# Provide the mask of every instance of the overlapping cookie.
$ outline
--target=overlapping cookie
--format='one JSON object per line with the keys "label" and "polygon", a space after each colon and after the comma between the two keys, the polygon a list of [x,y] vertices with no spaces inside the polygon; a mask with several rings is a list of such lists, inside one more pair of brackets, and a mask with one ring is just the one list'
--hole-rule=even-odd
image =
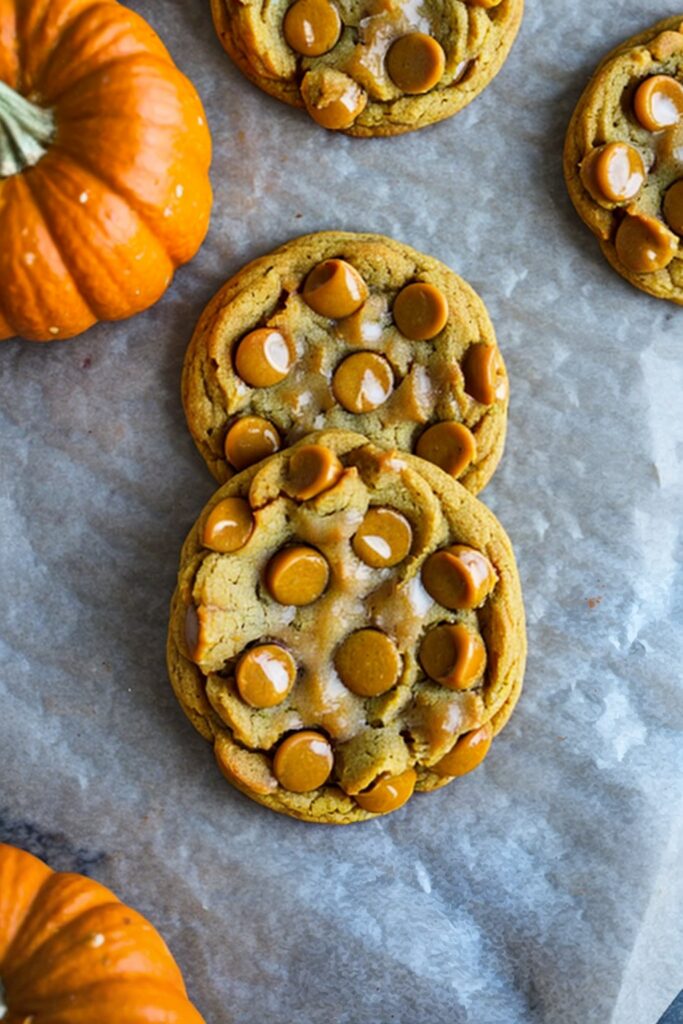
{"label": "overlapping cookie", "polygon": [[683,304],[683,253],[680,246],[683,235],[683,15],[664,20],[615,49],[599,67],[580,100],[571,121],[565,145],[565,174],[571,198],[580,216],[599,239],[602,251],[612,266],[633,285],[655,296]]}
{"label": "overlapping cookie", "polygon": [[477,767],[508,718],[521,690],[525,658],[524,614],[518,577],[509,541],[497,520],[481,503],[442,470],[416,456],[382,450],[358,434],[335,430],[313,434],[290,448],[234,476],[208,503],[184,545],[169,629],[168,662],[173,688],[188,717],[214,748],[218,763],[228,780],[252,798],[277,811],[314,822],[347,823],[394,811],[416,791],[432,790]]}
{"label": "overlapping cookie", "polygon": [[506,372],[486,308],[474,291],[445,265],[399,242],[378,235],[326,232],[299,238],[242,269],[216,295],[200,319],[185,360],[182,391],[189,428],[209,468],[219,481],[315,430],[331,427],[357,431],[383,446],[411,451],[437,464],[475,494],[489,481],[501,457],[506,432],[508,389]]}
{"label": "overlapping cookie", "polygon": [[523,0],[353,0],[281,0],[265,5],[258,0],[212,0],[213,20],[224,48],[246,76],[266,93],[306,111],[320,126],[358,136],[387,136],[414,130],[455,114],[479,94],[503,66],[522,19]]}

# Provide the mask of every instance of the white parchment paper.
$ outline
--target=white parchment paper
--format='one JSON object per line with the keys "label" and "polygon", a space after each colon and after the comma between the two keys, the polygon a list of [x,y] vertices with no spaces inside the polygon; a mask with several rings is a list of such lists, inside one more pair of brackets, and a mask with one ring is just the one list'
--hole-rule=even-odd
{"label": "white parchment paper", "polygon": [[[333,136],[249,85],[225,56],[214,35],[206,0],[130,0],[158,31],[204,98],[215,142],[213,222],[205,247],[156,308],[126,323],[98,327],[77,340],[42,347],[15,340],[0,347],[0,602],[0,835],[44,855],[57,868],[89,871],[158,924],[185,972],[191,994],[210,1024],[594,1024],[653,1024],[683,985],[682,815],[683,641],[683,310],[639,294],[611,271],[569,205],[561,175],[561,146],[569,116],[593,66],[617,42],[678,9],[669,3],[529,0],[521,35],[500,77],[460,116],[412,136],[370,141]],[[180,365],[196,318],[214,291],[246,261],[303,232],[328,228],[385,232],[445,261],[475,286],[488,305],[509,367],[512,387],[511,427],[504,464],[484,494],[515,542],[527,600],[530,652],[525,692],[513,720],[479,771],[379,822],[341,829],[298,824],[252,804],[221,780],[209,748],[185,719],[171,694],[163,664],[167,613],[181,541],[213,487],[186,431],[179,398]]]}

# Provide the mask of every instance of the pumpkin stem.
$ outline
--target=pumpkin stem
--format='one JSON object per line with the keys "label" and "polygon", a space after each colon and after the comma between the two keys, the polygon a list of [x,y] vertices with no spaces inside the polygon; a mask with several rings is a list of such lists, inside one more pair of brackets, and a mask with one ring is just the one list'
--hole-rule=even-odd
{"label": "pumpkin stem", "polygon": [[55,136],[56,126],[53,112],[42,108],[28,100],[5,83],[0,80],[0,179],[9,177],[37,164],[47,151],[48,146]]}

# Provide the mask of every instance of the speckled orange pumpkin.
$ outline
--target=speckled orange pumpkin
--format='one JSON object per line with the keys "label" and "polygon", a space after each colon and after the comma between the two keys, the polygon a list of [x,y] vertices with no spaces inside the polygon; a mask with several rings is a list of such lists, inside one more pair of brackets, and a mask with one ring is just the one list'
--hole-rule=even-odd
{"label": "speckled orange pumpkin", "polygon": [[169,284],[176,268],[194,256],[206,233],[211,203],[208,171],[212,146],[202,104],[192,84],[179,72],[159,38],[142,18],[113,0],[0,0],[0,340],[18,335],[43,342],[76,335],[98,321],[123,319],[156,303]]}
{"label": "speckled orange pumpkin", "polygon": [[54,872],[39,859],[14,847],[0,844],[0,1018],[4,1024],[160,1024],[203,1024],[203,1020],[187,998],[180,971],[159,934],[142,916],[122,904],[111,891],[82,875]]}

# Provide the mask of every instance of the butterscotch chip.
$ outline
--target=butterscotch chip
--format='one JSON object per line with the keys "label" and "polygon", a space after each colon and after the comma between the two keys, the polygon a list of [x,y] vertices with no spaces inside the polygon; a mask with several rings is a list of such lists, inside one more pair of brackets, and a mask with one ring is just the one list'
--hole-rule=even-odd
{"label": "butterscotch chip", "polygon": [[464,424],[453,421],[437,424],[431,427],[420,436],[416,448],[417,455],[435,464],[455,478],[459,477],[476,457],[476,443],[473,435]]}
{"label": "butterscotch chip", "polygon": [[326,738],[317,732],[303,731],[292,735],[283,741],[276,752],[273,764],[273,771],[282,788],[295,793],[303,793],[318,789],[325,784],[332,770],[334,759],[330,744]]}
{"label": "butterscotch chip", "polygon": [[363,352],[348,356],[335,371],[332,382],[333,392],[337,400],[347,411],[359,414],[369,412],[384,404],[393,390],[393,375],[390,365],[384,357],[375,353]]}
{"label": "butterscotch chip", "polygon": [[675,79],[670,76],[661,74],[652,76],[639,86],[634,97],[634,112],[641,125],[650,132],[658,132],[668,127],[672,127],[678,124],[683,116],[683,86]]}
{"label": "butterscotch chip", "polygon": [[449,312],[447,299],[441,291],[433,285],[425,282],[415,282],[402,289],[397,296],[393,306],[393,316],[399,330],[410,340],[431,340],[441,332],[447,323]]}
{"label": "butterscotch chip", "polygon": [[264,644],[251,648],[242,655],[237,664],[235,674],[236,685],[243,700],[254,708],[270,708],[282,703],[290,691],[296,678],[296,664],[290,653],[281,646],[274,644]]}
{"label": "butterscotch chip", "polygon": [[422,642],[419,653],[419,660],[428,676],[445,686],[455,690],[468,689],[481,678],[486,664],[486,650],[480,635],[461,623],[436,626],[426,634]]}
{"label": "butterscotch chip", "polygon": [[265,574],[266,585],[272,597],[282,605],[302,606],[310,604],[318,599],[326,588],[329,577],[329,566],[326,559],[315,549],[304,546],[294,546],[280,550],[268,563]]}
{"label": "butterscotch chip", "polygon": [[290,461],[288,480],[289,493],[294,497],[303,501],[315,497],[335,484],[343,472],[342,464],[332,451],[319,445],[305,445],[296,449]]}
{"label": "butterscotch chip", "polygon": [[672,261],[678,250],[679,239],[659,220],[642,214],[634,214],[625,216],[618,230],[615,241],[615,247],[618,258],[628,270],[638,273],[651,273],[666,268]]}
{"label": "butterscotch chip", "polygon": [[229,429],[225,438],[225,455],[229,463],[237,470],[243,469],[278,451],[280,444],[280,437],[272,423],[260,417],[254,416],[248,416],[236,421]]}
{"label": "butterscotch chip", "polygon": [[411,768],[399,775],[393,776],[383,776],[369,788],[362,792],[355,795],[355,799],[360,807],[374,814],[385,814],[397,810],[409,800],[413,793],[417,777],[415,770]]}
{"label": "butterscotch chip", "polygon": [[396,566],[407,556],[411,548],[413,532],[409,521],[400,513],[393,509],[378,507],[368,510],[353,539],[353,549],[362,561],[374,568],[384,568]]}
{"label": "butterscotch chip", "polygon": [[264,388],[270,387],[284,380],[292,366],[294,355],[291,345],[287,338],[279,331],[268,328],[261,328],[248,333],[238,345],[235,355],[235,366],[238,374],[246,383],[253,387]]}
{"label": "butterscotch chip", "polygon": [[603,198],[611,203],[623,203],[633,198],[640,192],[646,177],[645,167],[641,156],[637,149],[627,143],[615,142],[602,147],[592,152],[582,168],[583,180],[597,199]]}
{"label": "butterscotch chip", "polygon": [[496,584],[496,573],[488,558],[479,551],[463,545],[456,545],[436,552],[425,561],[422,572],[422,580],[427,591],[433,599],[446,608],[453,610],[473,609],[479,607],[486,599]]}
{"label": "butterscotch chip", "polygon": [[450,777],[459,777],[472,771],[480,765],[489,751],[492,742],[493,732],[490,724],[486,723],[480,729],[470,732],[457,741],[452,750],[434,765],[434,771],[438,774]]}
{"label": "butterscotch chip", "polygon": [[[186,357],[182,389],[188,424],[199,449],[221,483],[237,468],[227,460],[222,443],[228,430],[244,418],[269,423],[267,442],[253,457],[273,453],[276,430],[284,448],[313,431],[332,426],[361,432],[387,449],[414,452],[421,437],[435,424],[457,421],[476,437],[476,452],[458,478],[468,490],[477,493],[492,476],[503,449],[509,392],[504,365],[484,306],[468,286],[442,264],[402,244],[380,236],[327,232],[301,238],[249,265],[225,285],[199,323]],[[247,386],[237,370],[235,355],[256,323],[286,339],[296,357],[284,380],[262,387]],[[408,339],[392,320],[391,309],[397,296],[416,284],[419,292],[426,283],[414,280],[418,273],[443,297],[436,304],[452,314],[436,337],[423,343]]]}
{"label": "butterscotch chip", "polygon": [[236,551],[247,543],[254,529],[254,518],[248,502],[240,498],[226,498],[219,502],[212,510],[205,523],[202,540],[205,547],[220,552],[227,552]]}
{"label": "butterscotch chip", "polygon": [[370,348],[381,341],[388,322],[387,305],[386,297],[381,294],[370,295],[362,307],[350,316],[339,321],[336,325],[336,335],[349,345],[355,348]]}
{"label": "butterscotch chip", "polygon": [[663,208],[665,219],[669,227],[678,235],[683,235],[683,180],[679,180],[672,185],[667,191],[664,200]]}
{"label": "butterscotch chip", "polygon": [[363,697],[372,697],[385,693],[396,684],[401,670],[401,658],[394,642],[385,634],[374,629],[362,629],[348,636],[335,653],[335,666],[340,677],[346,686],[354,693]]}
{"label": "butterscotch chip", "polygon": [[597,238],[605,256],[618,273],[636,287],[656,297],[683,304],[683,284],[679,248],[683,219],[676,209],[683,151],[683,42],[681,15],[663,20],[621,44],[604,59],[589,82],[573,114],[565,141],[564,170],[570,196],[579,214]]}
{"label": "butterscotch chip", "polygon": [[295,107],[305,108],[316,123],[360,137],[395,135],[418,129],[456,114],[486,87],[504,64],[521,22],[525,0],[468,0],[445,4],[430,0],[420,4],[386,2],[333,4],[328,0],[297,0],[287,8],[287,2],[262,4],[235,0],[211,0],[214,21],[221,43],[244,74],[265,92]]}
{"label": "butterscotch chip", "polygon": [[303,289],[303,297],[308,306],[321,315],[334,319],[344,318],[352,314],[364,304],[368,295],[368,289],[360,274],[348,262],[338,259],[328,259],[317,265],[307,276]]}
{"label": "butterscotch chip", "polygon": [[307,111],[311,118],[322,127],[331,130],[345,130],[351,128],[367,104],[367,93],[348,75],[326,66],[320,72],[310,71],[305,75],[301,85],[301,95]]}
{"label": "butterscotch chip", "polygon": [[[397,808],[414,787],[424,791],[446,784],[450,776],[434,769],[460,740],[489,723],[492,735],[505,725],[521,689],[525,647],[521,594],[509,542],[493,515],[446,473],[417,456],[379,448],[357,433],[330,430],[311,434],[291,448],[233,476],[217,494],[184,545],[169,629],[168,662],[174,690],[195,727],[213,743],[226,778],[252,798],[275,810],[310,821],[342,823],[357,821]],[[249,498],[257,526],[248,544],[228,554],[205,548],[202,540],[208,514],[224,500]],[[343,468],[335,483],[308,502],[291,498],[291,468],[297,452],[313,446],[330,452]],[[311,752],[305,742],[295,757],[292,738],[309,732],[323,746],[322,768],[317,778],[305,767]],[[357,558],[356,549],[373,537],[387,540],[385,546],[368,544],[384,563],[375,568]],[[457,565],[436,574],[444,595],[429,582],[435,557],[445,555]],[[457,614],[447,612],[437,599],[458,607]]]}
{"label": "butterscotch chip", "polygon": [[443,75],[445,64],[444,51],[436,39],[421,32],[414,32],[401,37],[390,46],[386,59],[387,72],[394,83],[404,92],[411,95],[426,93],[436,85]]}
{"label": "butterscotch chip", "polygon": [[500,353],[496,346],[476,343],[468,349],[463,360],[462,368],[465,380],[465,392],[479,402],[486,405],[491,405],[498,400],[503,400],[507,395],[507,380]]}
{"label": "butterscotch chip", "polygon": [[341,19],[337,7],[329,0],[295,0],[286,12],[283,22],[283,32],[288,44],[299,54],[309,57],[319,56],[326,53],[335,46],[341,31]]}

